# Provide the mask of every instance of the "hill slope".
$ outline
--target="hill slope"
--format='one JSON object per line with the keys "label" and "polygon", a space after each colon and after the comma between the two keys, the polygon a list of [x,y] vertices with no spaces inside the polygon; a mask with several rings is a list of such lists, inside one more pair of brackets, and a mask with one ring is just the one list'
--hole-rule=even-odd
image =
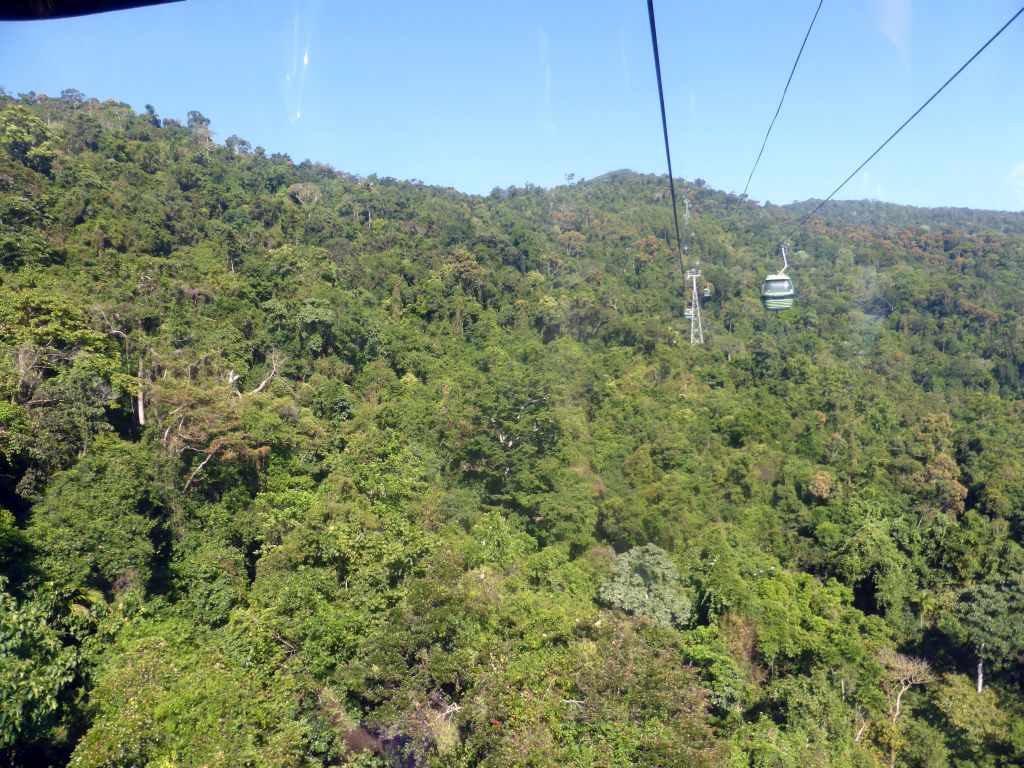
{"label": "hill slope", "polygon": [[704,308],[708,345],[688,346],[665,179],[622,171],[559,189],[509,188],[483,198],[391,179],[359,178],[266,152],[235,136],[215,144],[204,116],[190,112],[188,125],[69,94],[60,99],[0,99],[0,656],[0,748],[12,763],[80,765],[467,765],[992,766],[1024,761],[1021,610],[1024,606],[1024,425],[1022,421],[1024,216],[836,204],[792,244],[797,309],[769,317],[757,297],[775,245],[803,208],[753,205],[703,186],[683,184],[695,213],[690,251],[715,289]]}

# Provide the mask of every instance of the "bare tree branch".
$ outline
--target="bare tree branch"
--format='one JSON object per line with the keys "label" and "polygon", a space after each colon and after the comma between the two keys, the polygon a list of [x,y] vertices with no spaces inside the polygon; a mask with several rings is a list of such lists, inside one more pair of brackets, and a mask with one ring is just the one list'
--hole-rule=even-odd
{"label": "bare tree branch", "polygon": [[257,387],[246,394],[249,395],[256,394],[262,391],[275,375],[277,374],[279,366],[285,362],[285,358],[276,349],[271,351],[270,357],[272,368],[270,372]]}
{"label": "bare tree branch", "polygon": [[214,448],[208,452],[205,457],[190,475],[185,484],[182,490],[187,492],[196,476],[217,452],[218,448]]}

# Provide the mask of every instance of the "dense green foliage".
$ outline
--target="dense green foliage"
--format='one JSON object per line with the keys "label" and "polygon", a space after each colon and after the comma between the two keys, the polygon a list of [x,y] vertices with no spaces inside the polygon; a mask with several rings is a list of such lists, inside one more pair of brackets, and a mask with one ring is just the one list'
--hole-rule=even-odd
{"label": "dense green foliage", "polygon": [[266,152],[235,136],[216,144],[208,119],[193,111],[185,125],[67,90],[58,98],[0,95],[0,760],[23,765],[727,766],[735,768],[1010,766],[1024,763],[1024,344],[1024,215],[836,203],[792,245],[797,308],[768,316],[756,297],[773,246],[806,207],[759,206],[696,183],[682,185],[696,212],[692,250],[715,289],[704,310],[708,345],[687,345],[665,179],[621,172],[555,189],[509,188],[481,198],[395,179],[359,178]]}

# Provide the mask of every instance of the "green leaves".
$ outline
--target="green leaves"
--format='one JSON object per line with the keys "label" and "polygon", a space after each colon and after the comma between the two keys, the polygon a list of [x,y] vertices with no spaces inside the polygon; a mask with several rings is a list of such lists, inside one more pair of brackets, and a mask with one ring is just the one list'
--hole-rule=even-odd
{"label": "green leaves", "polygon": [[599,595],[602,602],[610,607],[654,621],[665,626],[681,628],[691,621],[692,603],[668,553],[655,545],[649,544],[631,549],[617,558],[610,580],[601,588]]}
{"label": "green leaves", "polygon": [[29,541],[40,553],[40,564],[46,577],[69,587],[93,587],[120,592],[134,588],[144,590],[151,575],[155,550],[152,535],[161,515],[161,495],[153,481],[153,457],[140,447],[110,439],[100,442],[71,469],[57,476],[50,485],[44,498],[34,509],[28,530]]}
{"label": "green leaves", "polygon": [[51,626],[52,614],[39,603],[18,600],[8,593],[6,580],[0,577],[0,753],[20,743],[27,743],[44,735],[46,723],[54,723],[59,699],[76,675],[78,656],[74,648],[65,646],[60,633]]}
{"label": "green leaves", "polygon": [[51,151],[43,149],[49,137],[42,120],[25,107],[16,104],[0,111],[0,149],[4,150],[11,158],[36,167],[48,167],[47,159],[52,156]]}
{"label": "green leaves", "polygon": [[1024,625],[1019,618],[1024,612],[1024,572],[1011,566],[1008,572],[995,572],[961,594],[956,613],[968,640],[980,660],[993,660],[997,665],[1009,663],[1024,654]]}
{"label": "green leaves", "polygon": [[84,768],[142,763],[184,763],[224,767],[244,763],[283,767],[299,763],[312,754],[323,760],[337,756],[339,749],[334,737],[325,732],[328,726],[308,716],[309,700],[300,679],[283,672],[247,669],[204,634],[176,621],[146,622],[124,632],[97,671],[94,692],[90,702],[91,727],[76,747],[68,765]]}
{"label": "green leaves", "polygon": [[[766,252],[799,208],[744,204],[703,184],[683,186],[696,211],[692,249],[716,287],[704,308],[709,344],[687,347],[675,263],[663,237],[673,226],[663,179],[623,172],[557,189],[511,188],[483,199],[397,179],[357,178],[230,139],[217,146],[207,117],[192,111],[187,125],[67,90],[60,99],[0,97],[0,564],[13,581],[5,599],[4,745],[18,757],[83,765],[373,764],[404,759],[437,766],[498,765],[962,766],[1020,762],[1024,708],[1014,692],[1024,647],[1013,619],[1023,611],[1016,553],[1024,532],[1021,219],[1013,214],[901,209],[841,203],[792,249],[801,271],[801,306],[786,317],[767,317],[756,298]],[[904,687],[899,671],[924,657],[948,675],[940,685]],[[988,671],[987,689],[967,700],[974,671]]]}

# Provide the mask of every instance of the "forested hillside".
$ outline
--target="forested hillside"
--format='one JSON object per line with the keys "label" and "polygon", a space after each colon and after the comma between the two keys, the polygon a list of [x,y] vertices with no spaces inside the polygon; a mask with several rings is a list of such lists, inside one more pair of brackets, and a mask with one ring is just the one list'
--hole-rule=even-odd
{"label": "forested hillside", "polygon": [[770,316],[757,297],[775,245],[809,206],[764,206],[684,182],[694,215],[691,251],[715,289],[703,307],[708,344],[689,346],[666,179],[623,171],[553,189],[509,187],[482,198],[390,178],[360,178],[267,152],[234,135],[218,142],[207,119],[193,111],[185,124],[66,90],[60,97],[0,95],[0,763],[31,766],[467,766],[989,767],[1024,765],[1024,215],[838,202],[791,243],[797,308]]}

